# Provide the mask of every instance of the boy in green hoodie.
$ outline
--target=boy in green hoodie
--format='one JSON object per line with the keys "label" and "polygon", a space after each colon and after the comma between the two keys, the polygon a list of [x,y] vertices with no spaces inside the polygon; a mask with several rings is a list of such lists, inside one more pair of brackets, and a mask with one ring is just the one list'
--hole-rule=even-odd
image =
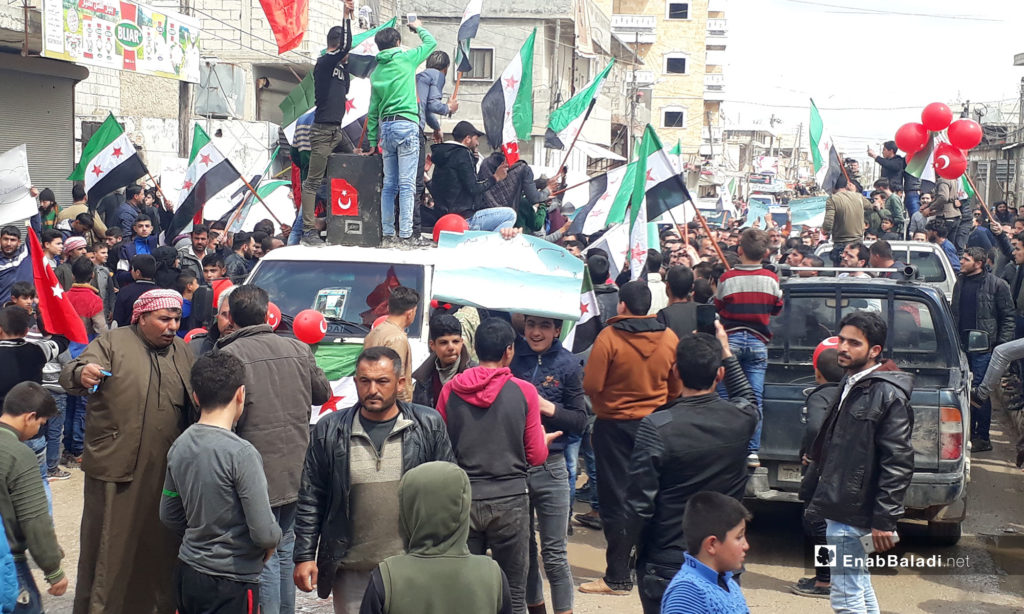
{"label": "boy in green hoodie", "polygon": [[[396,247],[400,245],[414,247],[429,246],[430,242],[412,235],[413,213],[419,152],[419,107],[416,94],[415,77],[416,69],[436,47],[436,41],[431,34],[421,27],[420,20],[409,23],[409,28],[420,37],[422,44],[415,49],[401,50],[401,34],[394,28],[381,29],[373,38],[380,51],[376,57],[378,64],[371,76],[371,95],[367,124],[367,140],[374,149],[379,139],[383,161],[384,176],[381,205],[383,236],[382,247]],[[396,237],[394,203],[397,194],[399,201],[399,229]]]}

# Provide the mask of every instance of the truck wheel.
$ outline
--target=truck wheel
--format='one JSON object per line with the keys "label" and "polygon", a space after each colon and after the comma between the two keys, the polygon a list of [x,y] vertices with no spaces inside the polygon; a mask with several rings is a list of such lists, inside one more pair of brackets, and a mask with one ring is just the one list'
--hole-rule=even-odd
{"label": "truck wheel", "polygon": [[948,547],[956,545],[960,539],[962,534],[960,522],[929,522],[928,527],[928,537],[931,545],[943,547]]}

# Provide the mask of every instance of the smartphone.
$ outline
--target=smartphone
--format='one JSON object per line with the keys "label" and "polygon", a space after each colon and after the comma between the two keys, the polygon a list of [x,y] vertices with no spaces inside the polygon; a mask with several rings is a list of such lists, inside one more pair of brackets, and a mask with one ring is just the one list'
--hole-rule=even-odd
{"label": "smartphone", "polygon": [[697,305],[696,310],[696,326],[697,332],[715,335],[716,331],[715,324],[718,318],[716,306],[712,305]]}
{"label": "smartphone", "polygon": [[[866,554],[872,554],[876,552],[872,535],[870,533],[859,538]],[[898,544],[900,540],[898,533],[894,533],[893,538],[893,543]]]}
{"label": "smartphone", "polygon": [[407,24],[413,24],[417,20],[417,16],[416,13],[410,13],[408,14],[407,15]]}

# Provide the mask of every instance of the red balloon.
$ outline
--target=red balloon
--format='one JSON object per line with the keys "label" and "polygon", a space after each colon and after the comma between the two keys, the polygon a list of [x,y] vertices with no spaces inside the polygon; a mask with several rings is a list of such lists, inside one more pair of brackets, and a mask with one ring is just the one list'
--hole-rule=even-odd
{"label": "red balloon", "polygon": [[926,106],[922,112],[922,123],[927,130],[936,131],[940,131],[948,127],[952,120],[953,115],[951,110],[946,104],[939,102],[935,102]]}
{"label": "red balloon", "polygon": [[202,333],[208,333],[207,329],[201,327],[199,328],[195,328],[187,332],[183,340],[187,343],[191,341],[194,335]]}
{"label": "red balloon", "polygon": [[277,329],[281,322],[281,309],[272,302],[268,302],[268,306],[266,323],[270,325],[274,331]]}
{"label": "red balloon", "polygon": [[943,143],[938,146],[935,151],[933,164],[935,171],[940,177],[951,180],[959,178],[965,171],[967,167],[967,157],[965,153],[949,144]]}
{"label": "red balloon", "polygon": [[440,232],[445,231],[449,231],[459,233],[465,232],[469,227],[467,220],[460,215],[456,214],[445,214],[435,223],[433,231],[433,241],[436,243],[439,239]]}
{"label": "red balloon", "polygon": [[376,318],[371,327],[371,330],[374,329],[386,320],[387,320],[388,316],[389,315],[382,315],[377,318]]}
{"label": "red balloon", "polygon": [[298,313],[293,320],[293,331],[296,337],[301,341],[308,344],[315,344],[321,341],[325,337],[327,330],[327,322],[322,313],[312,309],[307,309]]}
{"label": "red balloon", "polygon": [[895,135],[895,141],[899,149],[905,152],[910,153],[916,152],[922,149],[928,141],[928,132],[923,124],[914,122],[905,124],[898,129]]}
{"label": "red balloon", "polygon": [[962,118],[952,123],[948,129],[948,137],[951,145],[962,150],[968,150],[973,148],[981,143],[983,136],[983,132],[982,128],[976,121],[966,118]]}

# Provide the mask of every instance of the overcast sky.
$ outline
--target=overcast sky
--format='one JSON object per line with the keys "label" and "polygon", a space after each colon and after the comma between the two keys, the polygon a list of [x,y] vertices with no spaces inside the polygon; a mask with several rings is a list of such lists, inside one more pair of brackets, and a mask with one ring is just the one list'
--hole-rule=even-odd
{"label": "overcast sky", "polygon": [[802,121],[804,125],[803,144],[807,144],[808,99],[813,97],[830,132],[843,154],[862,156],[867,145],[889,140],[901,124],[920,120],[920,110],[931,101],[944,101],[959,115],[961,101],[984,102],[1008,101],[1015,114],[1024,67],[1013,67],[1013,55],[1024,52],[1024,4],[1013,0],[860,0],[854,4],[845,0],[729,0],[726,13],[729,25],[726,104],[722,105],[725,123],[748,124],[775,116],[784,122],[776,126],[787,146]]}

